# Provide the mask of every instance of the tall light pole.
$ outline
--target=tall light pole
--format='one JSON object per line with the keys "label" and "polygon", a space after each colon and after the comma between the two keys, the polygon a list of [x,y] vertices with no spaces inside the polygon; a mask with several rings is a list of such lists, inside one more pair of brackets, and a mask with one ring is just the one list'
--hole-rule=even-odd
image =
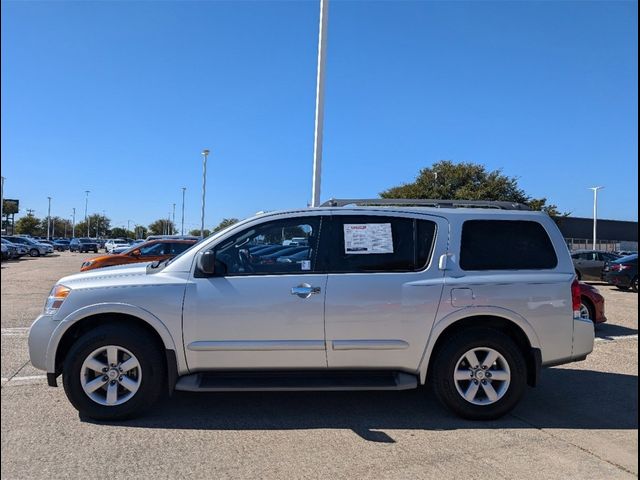
{"label": "tall light pole", "polygon": [[75,238],[75,225],[76,221],[75,219],[76,213],[76,209],[74,206],[72,210],[73,211],[72,218],[73,218],[72,223],[72,238]]}
{"label": "tall light pole", "polygon": [[323,128],[324,114],[324,74],[326,59],[326,51],[328,28],[328,8],[329,0],[320,0],[320,20],[318,46],[317,73],[316,100],[315,119],[314,142],[313,172],[312,187],[312,199],[311,206],[316,207],[320,206],[321,183],[322,159]]}
{"label": "tall light pole", "polygon": [[0,232],[2,229],[4,216],[3,207],[4,198],[3,194],[4,184],[5,177],[1,175],[0,199]]}
{"label": "tall light pole", "polygon": [[130,224],[131,220],[127,220],[127,235],[130,230]]}
{"label": "tall light pole", "polygon": [[181,235],[184,235],[184,217],[185,199],[185,195],[186,187],[182,187],[182,204],[181,227]]}
{"label": "tall light pole", "polygon": [[592,247],[594,251],[596,249],[597,235],[597,198],[598,190],[603,189],[603,186],[597,186],[595,187],[588,187],[594,192],[593,201],[593,245]]}
{"label": "tall light pole", "polygon": [[90,230],[88,216],[88,196],[90,192],[89,190],[85,191],[85,221],[87,229],[87,237],[90,237]]}
{"label": "tall light pole", "polygon": [[172,206],[172,234],[174,229],[175,231],[175,215],[176,203],[173,203]]}
{"label": "tall light pole", "polygon": [[206,177],[207,159],[210,152],[208,149],[204,149],[201,153],[203,157],[203,174],[202,193],[202,197],[201,220],[201,230],[200,239],[204,238],[205,213],[205,207],[206,185]]}
{"label": "tall light pole", "polygon": [[47,225],[47,240],[50,240],[50,233],[51,215],[50,216],[51,209],[51,201],[52,197],[49,196],[48,199],[48,206]]}

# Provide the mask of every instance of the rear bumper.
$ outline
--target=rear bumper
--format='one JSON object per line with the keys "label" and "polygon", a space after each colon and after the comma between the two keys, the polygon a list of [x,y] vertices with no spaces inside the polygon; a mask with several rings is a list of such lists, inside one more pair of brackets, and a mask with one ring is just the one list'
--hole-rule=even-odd
{"label": "rear bumper", "polygon": [[574,319],[573,324],[573,347],[571,361],[580,361],[585,359],[593,350],[595,336],[594,323],[590,320]]}
{"label": "rear bumper", "polygon": [[632,277],[624,273],[618,273],[608,272],[605,277],[606,282],[616,286],[627,287],[631,286]]}

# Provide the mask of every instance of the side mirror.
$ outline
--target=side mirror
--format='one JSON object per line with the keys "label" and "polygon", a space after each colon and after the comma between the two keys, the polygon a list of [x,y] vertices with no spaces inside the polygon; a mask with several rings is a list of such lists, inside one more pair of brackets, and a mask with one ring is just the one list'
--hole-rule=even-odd
{"label": "side mirror", "polygon": [[206,276],[210,276],[214,275],[215,271],[215,266],[216,260],[214,251],[209,250],[204,252],[199,253],[197,260],[197,267],[200,273]]}

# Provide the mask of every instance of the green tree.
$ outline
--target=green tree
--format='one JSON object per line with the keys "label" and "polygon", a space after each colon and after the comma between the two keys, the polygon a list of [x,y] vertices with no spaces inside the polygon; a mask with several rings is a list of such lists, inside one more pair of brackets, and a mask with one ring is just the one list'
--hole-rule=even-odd
{"label": "green tree", "polygon": [[[89,227],[89,234],[88,236],[93,238],[98,236],[103,237],[107,235],[110,228],[111,221],[108,217],[98,214],[93,214],[88,217]],[[76,237],[87,237],[87,223],[83,220],[76,224],[75,233]]]}
{"label": "green tree", "polygon": [[148,227],[149,233],[152,235],[160,235],[175,234],[176,232],[174,223],[166,219],[159,219],[151,223]]}
{"label": "green tree", "polygon": [[504,175],[500,170],[489,171],[482,165],[469,162],[457,163],[447,160],[434,163],[431,167],[423,168],[413,182],[390,188],[379,194],[383,198],[470,200],[506,201],[525,204],[536,210],[542,210],[553,216],[560,215],[556,205],[548,204],[546,198],[533,198],[526,194],[524,190],[519,187],[517,178]]}
{"label": "green tree", "polygon": [[[15,225],[16,233],[34,236],[42,236],[42,221],[38,218],[31,214],[27,214],[29,215],[24,216],[17,220]],[[46,229],[45,232],[46,235]]]}
{"label": "green tree", "polygon": [[212,233],[216,233],[232,225],[233,225],[239,221],[237,218],[225,218],[213,229]]}
{"label": "green tree", "polygon": [[109,235],[110,237],[115,238],[122,238],[124,239],[129,238],[133,238],[133,232],[129,231],[124,228],[119,227],[115,227],[110,230]]}
{"label": "green tree", "polygon": [[[189,231],[189,235],[196,236],[200,236],[201,230],[199,229],[193,229]],[[212,232],[208,229],[204,229],[203,234],[204,232],[204,238],[208,237]]]}

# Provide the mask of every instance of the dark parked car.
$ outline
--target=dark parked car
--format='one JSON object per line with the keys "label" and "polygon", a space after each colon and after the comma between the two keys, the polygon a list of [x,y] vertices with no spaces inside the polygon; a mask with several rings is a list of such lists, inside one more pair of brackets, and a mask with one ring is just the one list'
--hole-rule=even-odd
{"label": "dark parked car", "polygon": [[597,288],[583,282],[580,282],[581,305],[580,306],[580,317],[584,319],[590,319],[596,324],[603,323],[607,321],[605,314],[605,300]]}
{"label": "dark parked car", "polygon": [[611,262],[605,276],[606,281],[620,289],[625,290],[631,289],[636,293],[638,290],[638,254],[627,256]]}
{"label": "dark parked car", "polygon": [[592,250],[587,251],[580,251],[572,253],[573,262],[578,280],[590,280],[597,281],[602,280],[602,272],[606,263],[611,262],[619,258],[615,253]]}
{"label": "dark parked car", "polygon": [[68,240],[57,240],[53,242],[54,250],[62,252],[70,249],[70,241]]}
{"label": "dark parked car", "polygon": [[78,252],[83,253],[91,251],[98,254],[98,245],[93,239],[87,238],[75,238],[70,241],[69,248],[71,252]]}

